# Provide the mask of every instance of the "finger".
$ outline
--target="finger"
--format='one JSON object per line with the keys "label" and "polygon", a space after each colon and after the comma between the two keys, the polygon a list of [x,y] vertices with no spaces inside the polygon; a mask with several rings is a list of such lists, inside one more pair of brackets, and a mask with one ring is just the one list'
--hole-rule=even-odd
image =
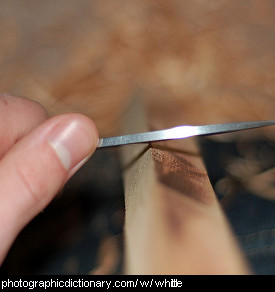
{"label": "finger", "polygon": [[44,108],[38,103],[25,98],[17,97],[6,94],[0,94],[0,135],[1,139],[0,156],[0,160],[6,152],[22,137],[28,133],[40,124],[46,120],[47,114]]}
{"label": "finger", "polygon": [[86,159],[93,153],[97,146],[98,138],[96,129],[92,121],[87,117],[77,114],[67,114],[52,118],[48,120],[28,135],[19,141],[4,157],[0,163],[0,238],[1,242],[0,247],[0,262],[2,261],[10,246],[20,230],[38,213],[48,204],[67,180],[80,166],[82,161]]}

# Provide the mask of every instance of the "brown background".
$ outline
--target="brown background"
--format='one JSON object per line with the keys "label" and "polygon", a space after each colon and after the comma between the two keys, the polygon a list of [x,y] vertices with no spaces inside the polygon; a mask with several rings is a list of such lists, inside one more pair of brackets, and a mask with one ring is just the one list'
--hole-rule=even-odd
{"label": "brown background", "polygon": [[[83,0],[39,1],[35,0],[7,1],[0,0],[0,91],[30,98],[41,102],[51,115],[66,112],[81,112],[90,116],[95,121],[101,136],[111,135],[119,131],[121,118],[130,97],[142,87],[148,107],[151,127],[158,128],[186,123],[200,124],[265,119],[275,119],[275,0],[216,1],[200,0]],[[101,273],[115,273],[120,262],[119,245],[121,240],[114,240],[120,232],[123,218],[123,208],[119,167],[115,155],[109,152],[96,153],[91,165],[87,165],[65,190],[66,196],[58,200],[25,230],[14,247],[4,266],[4,272],[35,272],[43,270],[47,272],[78,273],[86,272],[102,265]],[[258,174],[259,170],[252,159],[252,164],[239,160],[229,171],[238,176]],[[270,147],[275,139],[274,128],[267,128],[260,131]],[[41,264],[50,256],[60,262],[47,269]],[[273,167],[271,158],[271,152],[263,151],[267,167]],[[252,130],[237,137],[252,137],[260,132]],[[262,195],[264,176],[255,188]],[[116,205],[106,211],[106,202]],[[274,179],[274,169],[269,175],[269,181]],[[245,146],[241,151],[251,157]],[[85,233],[86,228],[90,229],[92,235]],[[86,265],[80,260],[81,256],[86,259]],[[69,253],[62,254],[69,245]],[[274,194],[275,189],[267,189]]]}
{"label": "brown background", "polygon": [[271,0],[221,1],[194,0],[190,1],[144,0],[125,1],[121,0],[96,0],[36,1],[32,0],[14,1],[1,1],[0,18],[0,87],[2,92],[8,92],[40,101],[51,114],[69,111],[78,111],[89,115],[95,120],[101,135],[107,135],[117,130],[119,118],[124,109],[125,101],[135,89],[141,87],[145,89],[148,101],[153,109],[153,113],[167,112],[168,118],[167,124],[179,124],[183,122],[206,123],[261,119],[274,119],[275,100],[274,95],[275,55],[275,2]]}

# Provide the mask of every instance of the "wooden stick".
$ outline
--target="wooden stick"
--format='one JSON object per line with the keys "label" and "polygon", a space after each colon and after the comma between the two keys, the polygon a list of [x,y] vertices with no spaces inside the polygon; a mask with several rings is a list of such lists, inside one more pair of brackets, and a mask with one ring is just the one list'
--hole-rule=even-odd
{"label": "wooden stick", "polygon": [[[192,138],[179,141],[172,141],[155,144],[151,146],[147,145],[134,145],[122,147],[122,159],[124,167],[125,201],[126,214],[125,219],[125,274],[247,274],[249,270],[234,239],[233,235],[216,198],[195,142]],[[128,113],[125,124],[128,133],[147,131],[145,114],[139,101],[135,101]]]}

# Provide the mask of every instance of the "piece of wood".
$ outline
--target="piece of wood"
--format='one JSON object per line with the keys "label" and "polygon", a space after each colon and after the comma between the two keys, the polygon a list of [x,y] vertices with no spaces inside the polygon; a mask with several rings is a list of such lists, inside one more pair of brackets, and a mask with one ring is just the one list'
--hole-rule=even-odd
{"label": "piece of wood", "polygon": [[[167,142],[150,145],[135,145],[122,147],[122,159],[124,167],[125,202],[126,207],[125,228],[125,274],[238,274],[249,273],[249,269],[244,261],[216,198],[194,140],[189,138],[184,140]],[[146,131],[146,119],[138,101],[129,109],[125,124],[128,132]]]}

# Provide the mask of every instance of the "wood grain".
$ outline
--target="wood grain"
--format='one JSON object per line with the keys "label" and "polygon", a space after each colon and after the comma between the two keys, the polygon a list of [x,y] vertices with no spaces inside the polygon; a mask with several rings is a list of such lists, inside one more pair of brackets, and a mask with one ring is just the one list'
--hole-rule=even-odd
{"label": "wood grain", "polygon": [[[125,224],[125,244],[126,248],[125,263],[125,273],[130,274],[237,274],[248,273],[249,271],[241,255],[212,188],[194,139],[185,139],[184,141],[166,142],[162,144],[127,146],[122,150],[123,160],[126,166],[124,173],[126,211]],[[132,111],[128,110],[133,126],[138,127],[145,123],[141,120],[143,115],[136,103]],[[127,129],[130,124],[125,122]]]}
{"label": "wood grain", "polygon": [[[147,126],[151,129],[159,129],[185,123],[204,124],[264,119],[274,119],[275,110],[275,37],[275,3],[271,0],[220,1],[138,0],[129,1],[119,0],[72,0],[54,1],[23,0],[19,1],[2,1],[0,12],[0,91],[34,99],[44,105],[50,116],[66,112],[81,112],[95,120],[101,137],[117,134],[120,128],[123,113],[133,90],[137,85],[146,89],[148,93],[145,98],[149,118]],[[183,205],[188,218],[199,208],[198,214],[207,213],[207,223],[212,217],[215,222],[224,222],[203,166],[195,148],[185,141],[183,143],[159,145],[155,148],[145,149],[130,147],[128,175],[132,192],[127,194],[127,225],[136,224],[135,218],[139,218],[141,227],[136,231],[139,238],[129,236],[130,240],[144,242],[143,226],[151,225],[146,230],[156,229],[156,238],[149,232],[147,240],[155,245],[140,246],[142,253],[146,250],[149,255],[156,249],[155,258],[164,250],[171,254],[171,261],[166,260],[170,270],[173,260],[180,265],[181,253],[176,256],[181,240],[176,241],[175,248],[171,242],[161,241],[162,231],[168,232],[167,222],[176,222],[170,226],[178,238],[192,231],[180,211],[173,212]],[[223,139],[250,138],[261,136],[274,144],[275,132],[271,127],[257,131],[224,136]],[[161,227],[158,219],[164,207],[167,219]],[[254,177],[252,182],[267,180],[262,177]],[[221,232],[231,237],[222,223]],[[157,245],[157,239],[167,247]],[[220,250],[224,245],[220,244],[215,250]],[[132,272],[132,259],[128,264]],[[130,182],[132,175],[136,179]],[[211,237],[211,232],[204,237]],[[204,241],[199,235],[199,241]]]}
{"label": "wood grain", "polygon": [[[271,0],[254,1],[248,0],[243,2],[226,0],[215,2],[196,0],[192,1],[140,0],[129,1],[117,0],[83,0],[47,1],[24,0],[1,2],[0,21],[0,85],[1,91],[31,98],[41,102],[51,115],[71,111],[77,111],[88,115],[95,120],[100,132],[101,136],[111,135],[118,131],[122,113],[133,89],[137,84],[147,89],[151,94],[146,97],[154,115],[158,115],[164,106],[173,108],[184,114],[184,121],[190,123],[209,123],[263,119],[274,119],[275,100],[274,96],[275,88],[274,51],[275,3]],[[262,130],[274,139],[274,130]]]}

